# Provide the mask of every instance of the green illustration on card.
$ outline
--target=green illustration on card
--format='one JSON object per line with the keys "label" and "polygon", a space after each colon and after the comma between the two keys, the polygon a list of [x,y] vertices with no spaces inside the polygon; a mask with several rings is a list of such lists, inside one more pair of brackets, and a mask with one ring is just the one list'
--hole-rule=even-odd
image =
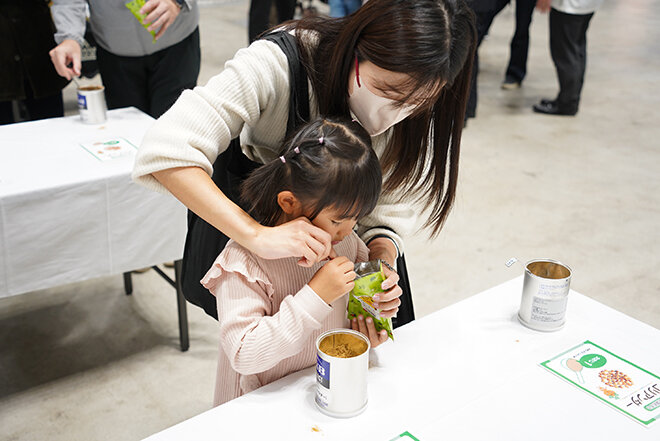
{"label": "green illustration on card", "polygon": [[599,368],[605,365],[607,361],[605,357],[599,354],[588,354],[582,357],[581,357],[579,361],[581,365],[587,368]]}

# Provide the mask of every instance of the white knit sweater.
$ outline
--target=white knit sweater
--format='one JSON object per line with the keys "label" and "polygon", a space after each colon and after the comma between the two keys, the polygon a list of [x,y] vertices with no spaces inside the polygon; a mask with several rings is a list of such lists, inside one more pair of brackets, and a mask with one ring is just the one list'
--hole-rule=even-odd
{"label": "white knit sweater", "polygon": [[[316,358],[315,341],[322,332],[332,329],[348,327],[347,312],[347,296],[342,297],[328,306],[307,284],[322,265],[317,264],[310,268],[304,268],[297,264],[297,258],[289,258],[270,260],[260,258],[231,240],[201,282],[217,297],[218,317],[220,329],[220,346],[216,380],[215,405],[221,404],[301,369],[314,365]],[[368,249],[354,232],[334,247],[337,253],[354,262],[367,261]]]}
{"label": "white knit sweater", "polygon": [[[263,163],[276,159],[285,135],[288,116],[289,96],[289,74],[286,56],[274,42],[259,40],[248,47],[238,51],[233,59],[227,62],[223,71],[214,77],[204,86],[184,91],[173,107],[157,120],[145,135],[136,158],[133,174],[135,181],[157,191],[166,191],[150,173],[165,169],[186,166],[199,166],[211,175],[213,161],[228,147],[230,140],[240,135],[243,152],[252,160]],[[391,194],[383,193],[375,210],[358,223],[358,233],[365,242],[379,234],[384,234],[394,239],[401,251],[403,246],[401,237],[410,233],[416,227],[416,213],[409,204],[398,202],[398,198]],[[379,157],[383,154],[390,131],[372,138],[374,149]],[[310,84],[310,115],[312,119],[319,115],[316,100]],[[387,228],[394,230],[397,234],[391,233]]]}

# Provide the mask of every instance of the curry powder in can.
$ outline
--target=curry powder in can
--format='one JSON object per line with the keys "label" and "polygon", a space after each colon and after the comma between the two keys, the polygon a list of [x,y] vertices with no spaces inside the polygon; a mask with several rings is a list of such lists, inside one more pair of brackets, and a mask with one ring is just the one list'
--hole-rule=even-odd
{"label": "curry powder in can", "polygon": [[560,329],[564,326],[572,272],[570,268],[560,262],[550,259],[541,259],[528,262],[525,267],[522,295],[518,318],[522,324],[532,329],[542,331],[554,331]]}
{"label": "curry powder in can", "polygon": [[332,417],[346,418],[355,416],[363,412],[366,408],[368,400],[367,389],[367,378],[370,343],[367,337],[359,332],[348,329],[334,329],[321,334],[316,341],[317,355],[317,364],[316,371],[317,387],[315,401],[320,411]]}

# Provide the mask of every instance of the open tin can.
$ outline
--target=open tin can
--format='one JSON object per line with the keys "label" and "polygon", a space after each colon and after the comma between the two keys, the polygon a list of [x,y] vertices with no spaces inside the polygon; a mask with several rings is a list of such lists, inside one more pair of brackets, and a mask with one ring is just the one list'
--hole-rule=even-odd
{"label": "open tin can", "polygon": [[572,272],[570,268],[560,262],[550,259],[538,259],[526,263],[520,308],[518,316],[520,323],[532,329],[542,331],[553,331],[561,329],[564,325]]}
{"label": "open tin can", "polygon": [[346,418],[355,416],[361,413],[366,409],[368,400],[367,387],[367,378],[370,343],[367,337],[361,333],[350,329],[334,329],[321,334],[316,341],[317,355],[317,366],[316,370],[317,386],[315,402],[320,411],[332,417]]}

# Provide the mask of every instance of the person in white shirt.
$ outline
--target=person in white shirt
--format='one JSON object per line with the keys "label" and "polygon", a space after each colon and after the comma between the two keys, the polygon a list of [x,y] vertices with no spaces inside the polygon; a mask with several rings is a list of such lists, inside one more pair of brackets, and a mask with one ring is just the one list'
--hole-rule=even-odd
{"label": "person in white shirt", "polygon": [[543,12],[550,10],[549,18],[550,30],[550,47],[552,59],[555,66],[559,83],[559,92],[555,99],[543,99],[532,107],[535,112],[543,114],[573,116],[578,112],[582,87],[583,87],[586,67],[587,47],[586,35],[589,24],[597,8],[601,5],[603,0],[537,0],[537,9]]}

